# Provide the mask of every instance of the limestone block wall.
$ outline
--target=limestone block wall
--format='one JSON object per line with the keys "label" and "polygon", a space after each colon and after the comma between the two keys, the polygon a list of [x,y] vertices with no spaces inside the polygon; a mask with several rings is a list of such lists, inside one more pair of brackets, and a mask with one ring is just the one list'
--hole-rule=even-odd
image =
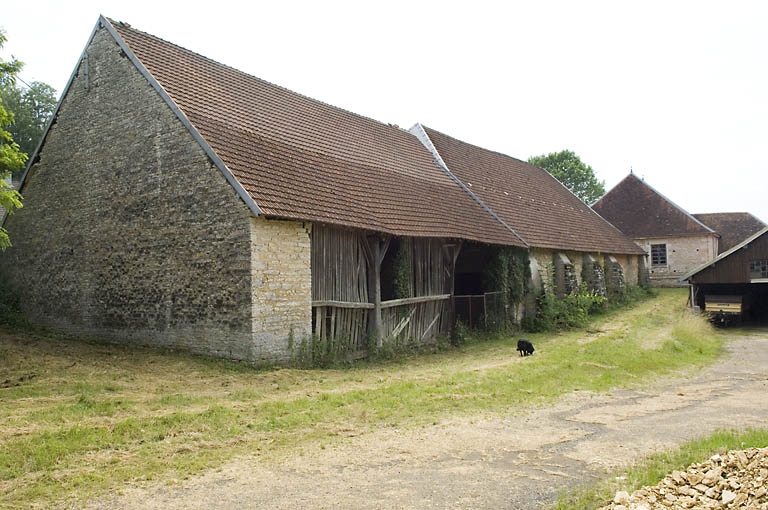
{"label": "limestone block wall", "polygon": [[640,282],[639,277],[643,262],[643,256],[629,255],[613,255],[622,268],[624,280],[626,285],[638,285]]}
{"label": "limestone block wall", "polygon": [[36,162],[32,167],[22,188],[26,206],[5,223],[15,245],[0,256],[0,270],[21,293],[22,306],[32,321],[65,332],[115,341],[159,345],[230,358],[249,359],[253,356],[251,263],[252,213],[154,89],[122,53],[106,30],[98,30],[88,49],[88,80],[82,63]]}
{"label": "limestone block wall", "polygon": [[606,292],[605,272],[603,266],[600,261],[590,254],[584,254],[582,258],[582,269],[581,273],[583,281],[587,283],[589,291],[605,298]]}
{"label": "limestone block wall", "polygon": [[251,231],[252,329],[254,339],[251,358],[259,362],[282,361],[288,360],[292,354],[290,342],[297,344],[311,336],[311,223],[270,220],[259,217],[252,217],[250,223]]}
{"label": "limestone block wall", "polygon": [[604,267],[606,283],[606,293],[609,299],[621,299],[625,293],[627,284],[626,280],[624,267],[616,257],[611,255],[604,256]]}
{"label": "limestone block wall", "polygon": [[[634,239],[648,255],[648,267],[651,284],[660,287],[685,286],[688,284],[679,282],[678,278],[693,269],[716,258],[718,247],[717,238],[713,235],[651,238]],[[667,265],[653,265],[650,256],[652,244],[667,244]]]}
{"label": "limestone block wall", "polygon": [[572,260],[563,252],[554,252],[553,257],[555,293],[561,298],[572,293],[577,292],[580,284],[578,274],[576,268]]}
{"label": "limestone block wall", "polygon": [[531,270],[532,286],[536,295],[542,292],[555,290],[551,288],[555,278],[553,260],[553,252],[549,250],[537,248],[532,248],[529,254],[530,266]]}
{"label": "limestone block wall", "polygon": [[[618,267],[612,267],[615,262],[609,262],[609,257],[598,253],[587,253],[567,251],[562,252],[535,248],[530,251],[532,282],[535,293],[540,293],[544,289],[554,291],[555,289],[550,287],[558,278],[555,260],[555,253],[563,253],[571,264],[573,269],[567,272],[575,276],[578,284],[582,283],[584,274],[585,260],[588,265],[593,265],[592,270],[599,272],[594,276],[598,281],[603,279],[604,283],[600,287],[609,285],[608,279],[613,275],[618,278],[617,271],[621,273],[621,285],[635,285],[639,283],[639,275],[642,262],[642,256],[630,255],[612,255],[614,261],[618,263]],[[593,268],[596,262],[600,269]]]}

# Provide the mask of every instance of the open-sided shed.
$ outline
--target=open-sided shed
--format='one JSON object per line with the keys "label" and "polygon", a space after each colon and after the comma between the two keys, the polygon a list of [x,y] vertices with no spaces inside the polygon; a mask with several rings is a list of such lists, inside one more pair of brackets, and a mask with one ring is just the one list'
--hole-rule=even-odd
{"label": "open-sided shed", "polygon": [[736,302],[741,302],[740,318],[750,321],[768,321],[768,226],[719,256],[714,260],[695,269],[684,275],[680,280],[689,282],[691,286],[691,304],[711,313],[720,312],[715,306],[724,307],[723,302],[731,305]]}

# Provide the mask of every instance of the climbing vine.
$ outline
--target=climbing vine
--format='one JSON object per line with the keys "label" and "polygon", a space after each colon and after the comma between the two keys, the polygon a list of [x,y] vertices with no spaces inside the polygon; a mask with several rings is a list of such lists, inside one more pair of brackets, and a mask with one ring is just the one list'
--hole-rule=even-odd
{"label": "climbing vine", "polygon": [[484,273],[484,288],[490,291],[497,291],[502,292],[501,306],[495,313],[496,317],[492,318],[489,322],[497,327],[507,328],[514,320],[514,316],[510,315],[516,305],[520,304],[529,290],[529,284],[531,275],[529,257],[527,251],[511,247],[494,246],[489,249],[488,260]]}
{"label": "climbing vine", "polygon": [[411,282],[412,278],[411,271],[411,262],[407,243],[404,242],[399,245],[398,250],[395,256],[393,265],[394,295],[395,299],[398,299],[411,297]]}

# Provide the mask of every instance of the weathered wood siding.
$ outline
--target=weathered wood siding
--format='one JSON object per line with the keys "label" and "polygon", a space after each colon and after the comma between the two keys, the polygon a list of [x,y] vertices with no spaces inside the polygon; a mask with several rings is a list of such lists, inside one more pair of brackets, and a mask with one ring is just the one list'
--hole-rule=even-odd
{"label": "weathered wood siding", "polygon": [[[313,335],[325,345],[339,352],[361,352],[366,350],[378,331],[372,331],[376,300],[372,298],[370,272],[374,270],[367,232],[332,227],[317,224],[312,229],[312,283]],[[406,287],[409,295],[404,298],[381,302],[381,338],[378,344],[393,342],[398,344],[427,342],[450,329],[450,292],[449,285],[452,268],[442,239],[426,239],[400,238],[400,250],[404,250],[408,261],[410,278]]]}
{"label": "weathered wood siding", "polygon": [[421,343],[434,340],[440,333],[447,333],[450,327],[449,315],[450,301],[449,277],[452,270],[447,261],[447,255],[443,248],[445,242],[441,239],[417,239],[401,240],[401,248],[408,249],[411,271],[410,288],[413,294],[410,299],[386,301],[382,303],[382,319],[386,341]]}
{"label": "weathered wood siding", "polygon": [[738,283],[750,283],[749,268],[750,261],[768,259],[768,233],[761,236],[748,245],[731,254],[731,255],[696,274],[691,280],[694,284],[708,284],[715,283],[719,284]]}
{"label": "weathered wood siding", "polygon": [[[364,244],[366,240],[361,231],[329,227],[317,223],[312,230],[311,259],[313,315],[313,335],[324,342],[333,344],[330,348],[355,351],[366,350],[369,311],[374,306],[368,302],[368,273]],[[340,342],[344,345],[334,345]]]}

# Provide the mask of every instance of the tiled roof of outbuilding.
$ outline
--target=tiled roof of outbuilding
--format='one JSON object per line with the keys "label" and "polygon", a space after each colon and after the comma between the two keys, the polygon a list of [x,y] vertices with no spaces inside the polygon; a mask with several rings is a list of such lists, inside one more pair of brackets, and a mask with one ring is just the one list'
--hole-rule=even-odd
{"label": "tiled roof of outbuilding", "polygon": [[715,231],[720,235],[720,239],[718,243],[718,249],[719,253],[724,253],[744,240],[766,227],[766,224],[751,214],[746,212],[737,212],[733,213],[718,213],[694,214],[694,217]]}
{"label": "tiled roof of outbuilding", "polygon": [[625,234],[633,238],[642,238],[714,234],[714,231],[668,199],[635,175],[631,173],[595,203],[591,206],[595,211]]}
{"label": "tiled roof of outbuilding", "polygon": [[523,242],[487,212],[441,171],[428,150],[409,132],[329,105],[277,86],[120,23],[102,18],[146,70],[149,79],[156,81],[256,203],[267,217],[320,222],[407,236],[460,238],[490,243],[525,246]]}
{"label": "tiled roof of outbuilding", "polygon": [[434,130],[424,127],[425,132],[450,171],[532,247],[566,250],[620,254],[644,254],[643,250],[587,206],[545,170],[511,157],[466,143]]}

